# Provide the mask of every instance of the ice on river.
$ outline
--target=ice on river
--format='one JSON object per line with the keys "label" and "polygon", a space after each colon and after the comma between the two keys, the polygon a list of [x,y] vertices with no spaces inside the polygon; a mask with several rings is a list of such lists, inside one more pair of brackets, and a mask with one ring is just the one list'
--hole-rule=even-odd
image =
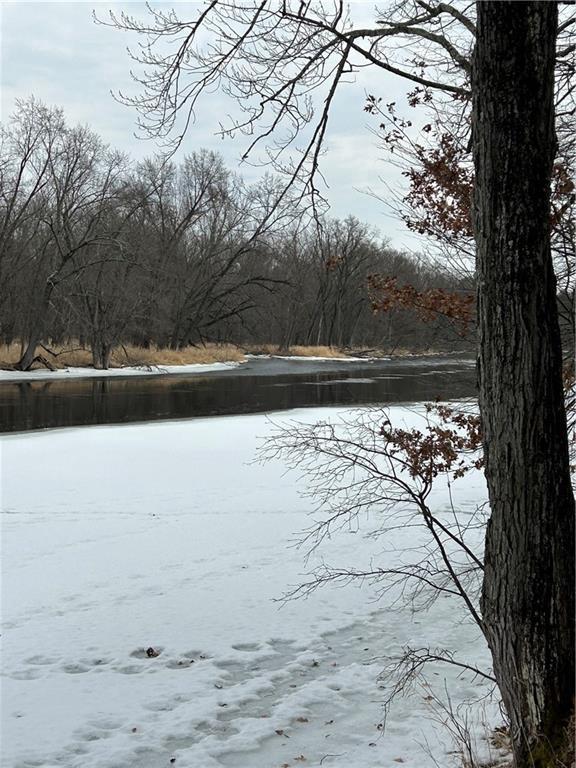
{"label": "ice on river", "polygon": [[[299,496],[300,478],[277,463],[251,465],[258,439],[272,428],[265,415],[253,415],[128,426],[78,428],[7,436],[2,441],[2,582],[3,598],[2,767],[9,768],[274,768],[282,766],[336,766],[343,768],[423,767],[433,765],[429,749],[442,765],[450,765],[452,745],[447,730],[434,723],[430,699],[422,689],[394,704],[383,735],[381,703],[385,694],[377,677],[386,660],[407,644],[465,649],[468,658],[479,663],[487,655],[475,629],[462,620],[452,601],[441,601],[426,615],[383,607],[368,587],[327,588],[308,598],[283,605],[275,601],[322,557],[331,564],[361,566],[378,557],[382,543],[350,530],[331,538],[306,566],[294,535],[307,526],[312,502]],[[440,694],[447,684],[453,704],[486,692],[478,681],[439,667],[432,679]],[[485,494],[481,477],[468,477],[459,505],[473,505]],[[297,416],[306,422],[338,413],[336,409],[301,410]],[[485,735],[481,706],[476,711],[479,739]]]}
{"label": "ice on river", "polygon": [[243,362],[230,361],[226,362],[203,363],[182,365],[160,365],[138,366],[127,366],[102,370],[86,367],[70,367],[53,370],[43,368],[29,371],[7,370],[0,370],[0,383],[4,381],[22,382],[36,380],[46,380],[88,378],[95,378],[157,376],[163,374],[195,374],[227,371],[239,367]]}

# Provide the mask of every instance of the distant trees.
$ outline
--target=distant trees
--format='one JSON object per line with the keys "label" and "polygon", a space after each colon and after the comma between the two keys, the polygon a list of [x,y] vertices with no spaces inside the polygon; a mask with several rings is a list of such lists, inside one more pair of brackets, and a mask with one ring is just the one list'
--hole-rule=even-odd
{"label": "distant trees", "polygon": [[113,348],[123,343],[174,348],[216,340],[246,344],[357,346],[422,349],[431,346],[443,348],[462,343],[441,320],[423,328],[407,308],[379,317],[373,315],[368,289],[369,275],[380,272],[421,287],[453,285],[459,282],[388,248],[368,226],[349,216],[344,222],[323,217],[307,222],[301,205],[269,174],[253,187],[226,168],[220,156],[202,149],[176,163],[157,157],[136,164],[107,146],[86,126],[69,127],[62,112],[31,99],[19,103],[15,113],[0,130],[0,340],[21,343],[20,369],[29,369],[44,344],[76,340],[91,349],[95,368],[107,368]]}
{"label": "distant trees", "polygon": [[26,370],[34,361],[36,350],[46,331],[51,311],[62,318],[61,303],[78,275],[88,267],[114,259],[111,249],[118,235],[117,214],[118,204],[123,185],[124,158],[105,147],[97,136],[86,127],[69,128],[65,123],[62,112],[31,100],[20,104],[11,123],[3,128],[1,154],[3,204],[0,259],[5,277],[4,288],[12,290],[12,301],[19,301],[8,316],[9,335],[18,337],[23,346],[19,367]]}

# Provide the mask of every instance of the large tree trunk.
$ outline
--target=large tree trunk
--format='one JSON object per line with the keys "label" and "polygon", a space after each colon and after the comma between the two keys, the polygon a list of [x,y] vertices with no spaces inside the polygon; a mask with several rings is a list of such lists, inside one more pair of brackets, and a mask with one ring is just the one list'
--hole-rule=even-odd
{"label": "large tree trunk", "polygon": [[486,474],[492,513],[486,536],[485,573],[481,607],[496,676],[510,720],[516,766],[549,767],[561,750],[574,696],[574,499],[570,482],[566,421],[562,388],[561,349],[556,300],[556,287],[550,251],[550,179],[555,149],[553,88],[557,9],[553,2],[479,2],[477,40],[473,70],[474,114],[475,204],[478,286],[480,407],[483,426]]}
{"label": "large tree trunk", "polygon": [[91,346],[92,354],[93,368],[99,370],[107,370],[109,367],[112,349],[112,345],[95,337]]}

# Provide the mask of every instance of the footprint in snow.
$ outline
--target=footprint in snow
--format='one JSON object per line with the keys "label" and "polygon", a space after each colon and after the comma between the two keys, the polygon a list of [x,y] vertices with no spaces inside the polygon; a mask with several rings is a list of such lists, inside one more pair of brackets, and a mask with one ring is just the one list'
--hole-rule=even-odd
{"label": "footprint in snow", "polygon": [[33,680],[41,677],[41,671],[31,668],[33,669],[18,670],[14,672],[9,675],[12,679],[19,680]]}
{"label": "footprint in snow", "polygon": [[135,658],[147,659],[154,658],[161,655],[163,650],[164,650],[163,646],[150,646],[146,647],[141,647],[134,650],[130,653],[130,657]]}
{"label": "footprint in snow", "polygon": [[40,666],[49,665],[57,663],[59,659],[53,657],[49,657],[40,655],[36,655],[23,660],[28,664]]}
{"label": "footprint in snow", "polygon": [[231,646],[233,650],[245,652],[254,652],[260,650],[261,648],[260,644],[256,643],[240,643]]}

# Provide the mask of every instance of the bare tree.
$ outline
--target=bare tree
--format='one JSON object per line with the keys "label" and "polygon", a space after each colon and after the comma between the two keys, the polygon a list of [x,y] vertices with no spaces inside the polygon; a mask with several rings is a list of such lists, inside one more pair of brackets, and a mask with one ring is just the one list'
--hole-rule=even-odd
{"label": "bare tree", "polygon": [[[37,347],[46,331],[47,320],[58,286],[78,274],[80,255],[96,243],[110,241],[115,235],[101,228],[106,212],[112,208],[122,181],[124,158],[117,153],[110,152],[90,130],[84,127],[67,128],[60,110],[50,110],[31,100],[20,104],[5,134],[13,165],[17,164],[18,172],[12,174],[4,186],[6,205],[2,235],[4,260],[8,254],[9,243],[18,235],[24,235],[24,243],[19,239],[17,251],[13,253],[12,268],[20,277],[26,291],[30,292],[29,314],[22,329],[26,344],[18,367],[25,371],[34,361]],[[27,216],[27,232],[23,230]]]}
{"label": "bare tree", "polygon": [[481,550],[484,512],[480,507],[464,524],[453,507],[449,512],[436,513],[429,501],[437,477],[454,481],[481,464],[480,441],[477,416],[459,413],[442,405],[417,415],[417,426],[408,428],[393,426],[387,409],[365,409],[339,419],[310,425],[295,423],[280,425],[260,451],[264,460],[281,458],[290,468],[299,470],[307,480],[308,493],[317,505],[316,520],[300,541],[309,550],[315,549],[325,538],[342,529],[358,528],[360,515],[369,519],[370,534],[385,540],[399,530],[411,529],[413,561],[390,567],[374,566],[367,570],[321,566],[309,582],[299,586],[293,594],[307,593],[329,581],[344,581],[359,578],[382,583],[382,591],[392,591],[398,584],[405,590],[408,581],[408,600],[429,606],[441,594],[452,595],[462,601],[471,618],[482,628],[478,602],[483,567]]}
{"label": "bare tree", "polygon": [[[56,144],[65,126],[62,110],[48,108],[33,99],[18,102],[15,113],[10,121],[1,127],[0,160],[0,306],[4,309],[14,294],[20,293],[20,307],[25,303],[18,287],[17,279],[23,271],[29,269],[33,252],[45,242],[44,223],[48,200],[47,187],[49,183],[51,156],[57,152]],[[12,307],[10,329],[3,328],[4,335],[13,336],[17,330],[17,311]]]}

